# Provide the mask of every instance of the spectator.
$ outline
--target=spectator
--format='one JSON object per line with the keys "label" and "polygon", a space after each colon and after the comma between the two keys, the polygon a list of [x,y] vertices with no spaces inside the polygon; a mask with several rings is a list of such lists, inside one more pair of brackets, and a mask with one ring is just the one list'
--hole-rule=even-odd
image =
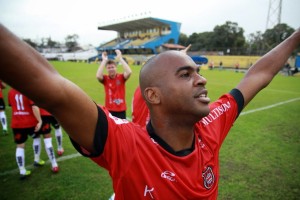
{"label": "spectator", "polygon": [[214,62],[212,60],[209,64],[209,69],[212,70],[214,69]]}
{"label": "spectator", "polygon": [[292,75],[293,75],[299,72],[298,67],[293,67],[295,68],[291,70]]}
{"label": "spectator", "polygon": [[236,62],[235,65],[235,72],[239,72],[239,66],[240,68],[239,62]]}
{"label": "spectator", "polygon": [[219,64],[219,69],[222,70],[223,70],[223,64],[221,60]]}
{"label": "spectator", "polygon": [[287,76],[291,76],[292,74],[291,67],[288,61],[287,61],[284,66],[284,71],[285,71]]}

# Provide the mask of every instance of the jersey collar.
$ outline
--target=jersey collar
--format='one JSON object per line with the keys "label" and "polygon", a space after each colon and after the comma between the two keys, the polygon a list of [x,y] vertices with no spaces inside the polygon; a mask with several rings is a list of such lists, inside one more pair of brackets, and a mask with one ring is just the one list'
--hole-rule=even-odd
{"label": "jersey collar", "polygon": [[192,146],[190,148],[181,150],[179,151],[174,151],[172,147],[170,146],[162,139],[156,134],[151,122],[150,120],[146,127],[148,133],[151,138],[155,140],[160,146],[170,153],[176,156],[181,156],[179,157],[190,155],[188,154],[192,153],[195,147],[195,134],[194,136]]}

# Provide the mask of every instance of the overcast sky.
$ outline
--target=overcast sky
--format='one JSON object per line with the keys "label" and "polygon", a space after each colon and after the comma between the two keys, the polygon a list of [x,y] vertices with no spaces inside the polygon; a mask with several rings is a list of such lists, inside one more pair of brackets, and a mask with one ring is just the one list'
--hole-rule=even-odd
{"label": "overcast sky", "polygon": [[[79,38],[78,42],[82,45],[91,44],[95,46],[112,39],[117,36],[116,32],[98,30],[97,27],[101,24],[128,20],[143,16],[149,16],[179,22],[181,23],[181,32],[189,35],[195,32],[200,33],[206,31],[212,31],[216,25],[223,25],[226,21],[237,22],[240,27],[244,28],[246,37],[251,33],[258,31],[264,32],[266,28],[269,4],[269,0],[184,0],[177,4],[176,1],[156,0],[149,0],[147,1],[137,0],[53,0],[0,0],[0,22],[7,27],[21,38],[29,38],[36,42],[40,42],[41,38],[50,36],[52,40],[64,43],[67,35],[78,34]],[[282,0],[282,6],[281,23],[285,23],[295,29],[300,27],[300,0]]]}

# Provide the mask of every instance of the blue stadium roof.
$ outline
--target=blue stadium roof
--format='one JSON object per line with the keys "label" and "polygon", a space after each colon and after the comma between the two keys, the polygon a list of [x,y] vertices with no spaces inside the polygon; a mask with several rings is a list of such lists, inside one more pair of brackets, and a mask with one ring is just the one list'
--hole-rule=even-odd
{"label": "blue stadium roof", "polygon": [[168,25],[170,21],[163,20],[156,18],[148,17],[150,18],[145,18],[129,21],[122,22],[114,24],[107,25],[98,27],[98,30],[111,30],[115,31],[120,32],[130,31],[139,30],[157,27],[157,26],[161,26]]}

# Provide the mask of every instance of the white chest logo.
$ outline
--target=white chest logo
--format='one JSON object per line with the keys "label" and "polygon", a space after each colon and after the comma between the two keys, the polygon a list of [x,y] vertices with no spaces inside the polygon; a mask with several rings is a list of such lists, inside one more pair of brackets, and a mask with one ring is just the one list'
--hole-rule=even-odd
{"label": "white chest logo", "polygon": [[161,173],[161,177],[173,182],[174,181],[176,181],[175,176],[176,176],[175,173],[169,171],[165,171]]}

